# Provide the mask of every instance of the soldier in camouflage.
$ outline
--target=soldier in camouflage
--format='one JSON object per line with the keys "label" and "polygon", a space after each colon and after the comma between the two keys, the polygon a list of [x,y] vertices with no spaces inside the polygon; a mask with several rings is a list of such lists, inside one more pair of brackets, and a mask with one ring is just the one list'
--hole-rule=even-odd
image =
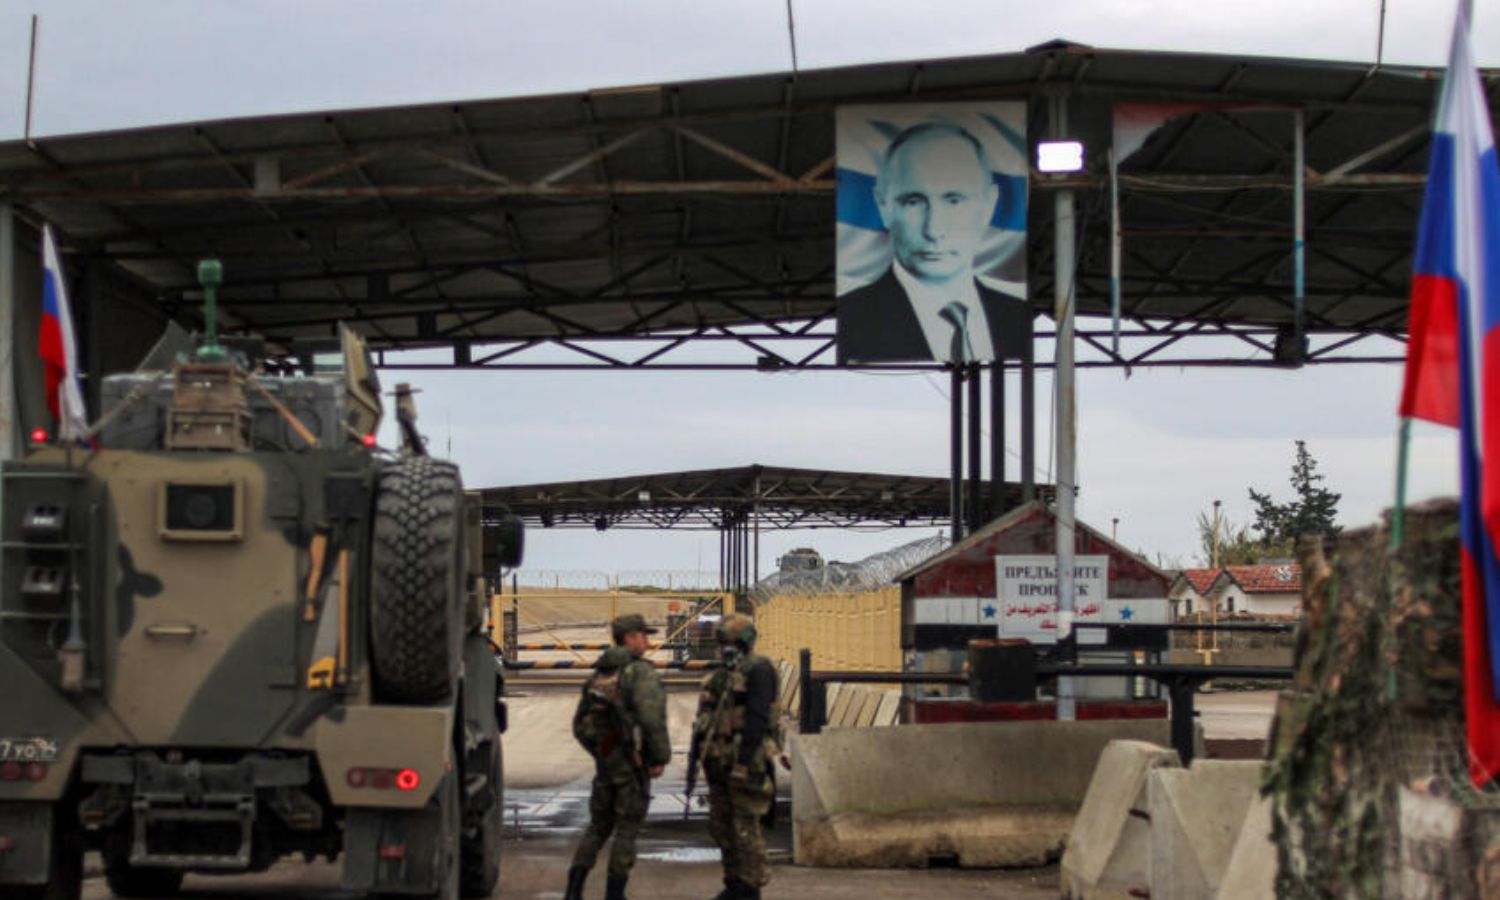
{"label": "soldier in camouflage", "polygon": [[753,620],[740,614],[723,618],[716,631],[725,666],[705,680],[695,721],[695,739],[701,741],[704,771],[709,788],[710,833],[721,849],[725,889],[714,900],[758,899],[769,878],[761,821],[775,800],[773,761],[780,755],[781,733],[777,673],[768,659],[753,653],[756,632]]}
{"label": "soldier in camouflage", "polygon": [[655,633],[638,613],[617,617],[611,625],[615,645],[604,652],[594,665],[595,671],[585,685],[573,722],[574,736],[597,761],[590,802],[590,823],[574,854],[564,900],[582,900],[584,883],[606,841],[614,837],[609,861],[606,900],[626,900],[624,891],[636,856],[636,839],[648,812],[650,780],[661,775],[671,755],[666,723],[665,689],[653,665],[641,657],[650,648],[649,635]]}

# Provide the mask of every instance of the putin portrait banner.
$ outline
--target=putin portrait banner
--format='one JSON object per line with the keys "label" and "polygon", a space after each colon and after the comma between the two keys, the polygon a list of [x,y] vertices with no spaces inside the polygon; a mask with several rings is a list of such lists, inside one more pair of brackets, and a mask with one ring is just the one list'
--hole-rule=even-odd
{"label": "putin portrait banner", "polygon": [[1021,356],[1030,333],[1030,312],[1026,303],[1025,242],[1028,172],[1024,102],[966,102],[960,103],[847,106],[837,110],[837,348],[840,363],[895,362],[977,363]]}

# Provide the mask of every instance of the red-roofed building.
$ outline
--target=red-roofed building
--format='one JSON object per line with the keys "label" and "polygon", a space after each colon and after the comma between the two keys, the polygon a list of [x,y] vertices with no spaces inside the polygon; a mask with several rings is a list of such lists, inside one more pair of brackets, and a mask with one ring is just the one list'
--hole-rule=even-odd
{"label": "red-roofed building", "polygon": [[1168,595],[1173,604],[1174,614],[1180,617],[1208,611],[1215,606],[1220,614],[1238,613],[1259,616],[1298,616],[1301,611],[1301,568],[1296,563],[1269,563],[1265,564],[1228,566],[1220,569],[1205,568],[1181,570],[1173,582]]}
{"label": "red-roofed building", "polygon": [[1213,585],[1223,570],[1212,568],[1193,568],[1181,570],[1171,584],[1168,595],[1175,616],[1184,616],[1208,611],[1207,598]]}
{"label": "red-roofed building", "polygon": [[1301,566],[1292,562],[1226,567],[1211,589],[1211,596],[1222,612],[1258,615],[1291,616],[1300,615],[1302,598]]}

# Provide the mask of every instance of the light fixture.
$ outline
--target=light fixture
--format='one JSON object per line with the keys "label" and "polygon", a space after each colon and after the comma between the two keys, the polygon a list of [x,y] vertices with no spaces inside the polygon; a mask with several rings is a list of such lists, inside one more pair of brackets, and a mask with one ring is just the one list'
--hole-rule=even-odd
{"label": "light fixture", "polygon": [[1038,171],[1044,173],[1069,173],[1081,171],[1084,167],[1084,145],[1078,141],[1046,141],[1037,143],[1037,154],[1036,163]]}

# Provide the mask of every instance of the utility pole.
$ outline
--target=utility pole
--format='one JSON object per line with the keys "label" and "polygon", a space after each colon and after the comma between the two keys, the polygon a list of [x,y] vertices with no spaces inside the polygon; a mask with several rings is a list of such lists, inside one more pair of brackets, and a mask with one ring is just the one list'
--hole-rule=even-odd
{"label": "utility pole", "polygon": [[[1074,349],[1075,206],[1072,189],[1065,187],[1056,191],[1054,213],[1055,245],[1054,255],[1055,275],[1054,315],[1057,329],[1055,352],[1057,454],[1056,499],[1056,558],[1057,636],[1061,658],[1066,662],[1076,661],[1076,647],[1073,629],[1075,610],[1075,570],[1076,411]],[[1057,719],[1072,720],[1076,717],[1075,679],[1071,676],[1059,676],[1057,688]],[[1051,98],[1051,136],[1054,141],[1067,139],[1067,94],[1060,92]]]}

